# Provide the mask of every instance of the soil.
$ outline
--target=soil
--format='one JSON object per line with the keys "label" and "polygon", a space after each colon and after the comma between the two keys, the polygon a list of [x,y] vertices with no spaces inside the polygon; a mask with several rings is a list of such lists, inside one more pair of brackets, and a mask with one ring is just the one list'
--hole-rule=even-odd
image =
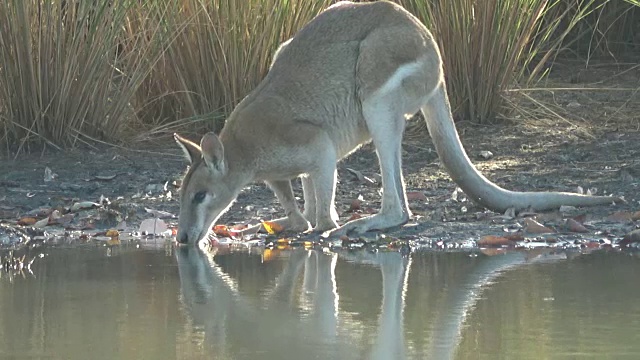
{"label": "soil", "polygon": [[[466,200],[442,168],[424,127],[418,122],[411,122],[404,148],[404,173],[414,218],[405,226],[380,233],[370,234],[359,240],[366,242],[372,239],[407,239],[417,244],[439,248],[474,248],[490,235],[503,236],[523,233],[525,243],[562,244],[616,244],[640,224],[640,102],[640,66],[615,64],[591,65],[587,71],[577,64],[566,63],[553,73],[546,87],[561,88],[600,88],[596,90],[530,90],[512,93],[519,108],[500,124],[483,126],[460,122],[457,126],[466,150],[478,169],[491,180],[508,189],[534,191],[588,191],[625,197],[626,204],[532,214],[494,214]],[[142,220],[156,216],[162,217],[169,227],[176,227],[179,209],[177,186],[187,164],[171,138],[166,137],[153,144],[137,144],[135,150],[118,147],[87,148],[58,153],[33,154],[0,160],[0,246],[15,248],[39,234],[42,241],[47,242],[47,234],[66,234],[63,241],[70,242],[70,233],[80,234],[74,239],[84,239],[81,234],[97,235],[111,228],[122,228],[128,231],[137,230]],[[380,209],[378,164],[373,147],[369,144],[339,163],[339,183],[336,199],[343,223],[355,213],[366,214]],[[283,214],[272,193],[263,183],[247,186],[219,223],[227,224],[279,217]],[[40,220],[58,208],[60,216],[68,212],[72,205],[83,201],[95,202],[97,207],[70,212],[74,215],[38,228],[18,225],[18,220],[28,217]],[[555,231],[545,235],[533,229],[524,218],[533,218]],[[567,219],[577,219],[585,228],[580,232],[566,223]],[[51,181],[45,181],[47,167],[55,176]],[[295,192],[301,197],[301,185],[295,181]],[[358,180],[357,173],[374,181]],[[482,157],[488,150],[492,155],[487,159]]]}

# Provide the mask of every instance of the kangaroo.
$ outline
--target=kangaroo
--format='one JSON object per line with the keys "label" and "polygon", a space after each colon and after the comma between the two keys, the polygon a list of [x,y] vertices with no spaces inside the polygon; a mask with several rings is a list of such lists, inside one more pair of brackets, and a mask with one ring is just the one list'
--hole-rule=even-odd
{"label": "kangaroo", "polygon": [[[301,232],[313,230],[331,236],[385,229],[406,223],[411,215],[407,201],[401,165],[401,148],[406,117],[422,111],[438,155],[451,177],[473,202],[495,211],[503,211],[509,208],[546,210],[565,205],[582,206],[614,203],[623,199],[606,196],[594,196],[560,192],[516,192],[503,189],[490,181],[476,170],[462,146],[453,120],[445,86],[441,56],[433,36],[419,20],[400,6],[387,1],[360,3],[344,1],[328,7],[277,49],[269,71],[261,83],[241,101],[228,118],[219,136],[212,133],[205,134],[198,145],[175,134],[175,138],[191,164],[182,182],[177,240],[181,243],[197,242],[206,236],[214,222],[228,209],[243,187],[255,181],[264,181],[274,191],[287,216],[274,221],[288,230]],[[334,202],[338,161],[370,141],[375,145],[382,176],[382,204],[379,213],[339,225]],[[300,211],[293,194],[291,180],[301,176],[304,200],[304,212]]]}

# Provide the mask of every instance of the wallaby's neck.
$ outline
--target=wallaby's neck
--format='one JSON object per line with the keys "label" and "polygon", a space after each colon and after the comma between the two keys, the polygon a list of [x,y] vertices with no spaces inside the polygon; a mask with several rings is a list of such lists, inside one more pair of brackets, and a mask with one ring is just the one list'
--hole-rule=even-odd
{"label": "wallaby's neck", "polygon": [[239,137],[234,134],[223,129],[220,135],[220,140],[222,143],[224,148],[227,171],[225,178],[228,185],[239,193],[241,189],[255,181],[255,172],[252,165],[253,159],[247,157],[246,151]]}

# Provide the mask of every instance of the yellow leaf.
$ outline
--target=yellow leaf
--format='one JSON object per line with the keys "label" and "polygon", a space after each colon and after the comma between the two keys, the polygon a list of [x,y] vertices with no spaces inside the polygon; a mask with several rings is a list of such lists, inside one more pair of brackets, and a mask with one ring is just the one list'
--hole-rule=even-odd
{"label": "yellow leaf", "polygon": [[268,234],[276,234],[283,231],[283,227],[277,223],[276,222],[268,221],[263,221],[262,224]]}

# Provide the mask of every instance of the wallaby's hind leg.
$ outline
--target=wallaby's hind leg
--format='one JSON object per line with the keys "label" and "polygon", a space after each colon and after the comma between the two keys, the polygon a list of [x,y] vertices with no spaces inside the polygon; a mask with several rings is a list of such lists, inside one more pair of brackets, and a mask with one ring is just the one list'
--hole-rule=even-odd
{"label": "wallaby's hind leg", "polygon": [[310,226],[308,222],[300,211],[293,193],[292,185],[290,180],[279,180],[275,181],[266,181],[267,185],[272,189],[285,211],[286,217],[274,220],[272,221],[282,226],[285,230],[292,231],[301,232],[309,230]]}
{"label": "wallaby's hind leg", "polygon": [[394,107],[398,104],[392,100],[393,96],[388,97],[375,97],[363,103],[363,114],[376,149],[382,174],[383,197],[381,210],[378,214],[348,222],[330,234],[332,236],[344,235],[350,232],[361,233],[371,230],[384,229],[406,223],[411,215],[407,202],[401,164],[401,146],[404,128],[406,122],[403,113]]}
{"label": "wallaby's hind leg", "polygon": [[303,214],[306,219],[311,223],[312,227],[315,227],[317,223],[316,214],[316,199],[315,188],[313,184],[313,181],[310,176],[306,175],[301,177],[302,186],[303,188],[304,206],[304,210]]}

